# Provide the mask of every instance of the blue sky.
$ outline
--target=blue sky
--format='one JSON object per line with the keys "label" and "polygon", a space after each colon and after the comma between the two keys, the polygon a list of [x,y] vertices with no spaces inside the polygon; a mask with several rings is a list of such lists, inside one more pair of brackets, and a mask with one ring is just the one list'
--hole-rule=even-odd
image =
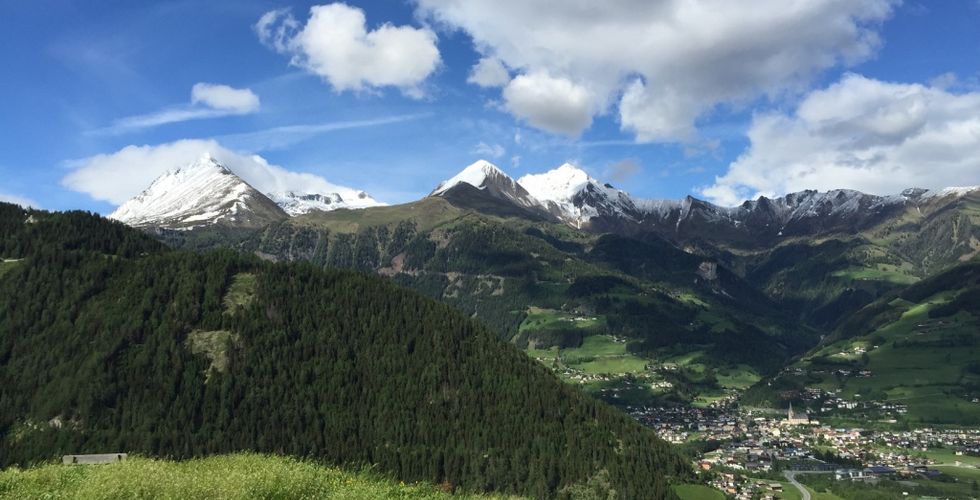
{"label": "blue sky", "polygon": [[[722,11],[735,2],[666,0],[655,8],[632,0],[595,3],[573,0],[556,7],[549,2],[423,0],[328,3],[314,24],[310,2],[220,1],[130,2],[43,0],[0,4],[0,62],[4,69],[0,81],[0,198],[25,201],[47,209],[81,208],[105,213],[177,158],[159,148],[190,138],[247,157],[254,154],[286,170],[316,174],[331,183],[363,189],[389,204],[414,200],[480,157],[494,162],[515,178],[570,162],[640,197],[677,198],[690,194],[729,204],[758,194],[777,195],[794,189],[847,187],[886,194],[910,186],[980,185],[980,3],[974,0],[923,2],[812,0],[791,7],[785,2],[745,2],[735,15]],[[494,78],[474,78],[473,67],[483,58],[499,70]],[[255,25],[270,12],[266,36]],[[146,147],[135,155],[119,155],[128,146]],[[395,59],[378,62],[386,49]]]}

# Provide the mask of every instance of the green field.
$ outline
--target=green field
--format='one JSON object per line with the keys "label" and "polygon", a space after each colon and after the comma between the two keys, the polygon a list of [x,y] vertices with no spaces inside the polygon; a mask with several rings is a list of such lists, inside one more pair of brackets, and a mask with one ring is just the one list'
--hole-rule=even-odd
{"label": "green field", "polygon": [[946,465],[936,465],[935,468],[944,474],[955,478],[960,481],[970,482],[975,481],[980,482],[980,469],[973,467]]}
{"label": "green field", "polygon": [[966,465],[974,467],[975,471],[980,470],[975,468],[980,468],[980,457],[967,455],[957,456],[954,451],[947,449],[940,449],[931,449],[926,452],[918,452],[929,458],[935,460],[940,463],[950,465],[959,462]]}
{"label": "green field", "polygon": [[727,368],[720,368],[716,370],[716,375],[720,386],[726,388],[745,389],[758,382],[761,378],[759,374],[755,372],[752,368],[746,365],[738,365],[737,367]]}
{"label": "green field", "polygon": [[[675,389],[659,385],[665,382],[680,383],[689,388],[683,397],[695,406],[706,407],[712,403],[730,396],[730,390],[744,390],[760,380],[760,375],[748,365],[716,366],[702,349],[691,350],[691,345],[680,351],[669,347],[649,354],[649,358],[628,352],[626,341],[609,335],[589,335],[583,339],[581,346],[572,348],[528,348],[528,355],[554,370],[566,380],[581,385],[585,391],[615,405],[637,405],[648,404],[668,396],[676,398]],[[584,328],[603,327],[605,318],[580,318],[573,322],[573,316],[559,311],[531,308],[521,328],[533,330],[575,325]],[[657,372],[664,367],[674,368]]]}
{"label": "green field", "polygon": [[911,266],[907,265],[899,266],[882,264],[878,264],[874,267],[855,267],[833,272],[832,276],[849,280],[862,280],[885,281],[897,284],[911,284],[916,282],[920,279],[911,273]]}
{"label": "green field", "polygon": [[369,471],[356,473],[289,458],[244,453],[218,456],[179,462],[134,458],[114,464],[95,466],[68,466],[53,464],[24,470],[10,469],[0,472],[0,498],[93,499],[150,498],[185,499],[292,498],[396,499],[483,498],[505,498],[462,494],[450,495],[431,485],[397,483]]}
{"label": "green field", "polygon": [[577,316],[557,310],[530,307],[526,317],[518,329],[521,331],[529,331],[561,327],[562,328],[598,328],[605,325],[603,318],[590,316],[586,317],[582,316]]}
{"label": "green field", "polygon": [[616,341],[613,337],[606,335],[594,335],[585,338],[581,347],[561,349],[559,353],[561,362],[570,367],[581,370],[590,374],[604,374],[615,375],[643,373],[648,361],[626,352],[626,342]]}

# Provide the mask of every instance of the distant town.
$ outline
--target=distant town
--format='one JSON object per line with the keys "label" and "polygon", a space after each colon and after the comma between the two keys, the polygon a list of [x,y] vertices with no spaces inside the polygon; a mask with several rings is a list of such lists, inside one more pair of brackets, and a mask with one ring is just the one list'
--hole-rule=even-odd
{"label": "distant town", "polygon": [[[976,470],[980,455],[980,429],[920,428],[912,430],[882,430],[873,428],[839,427],[823,424],[804,411],[790,407],[780,413],[767,409],[742,409],[731,399],[717,402],[706,408],[688,406],[630,407],[628,412],[642,423],[657,430],[661,437],[674,444],[688,444],[696,452],[695,469],[708,476],[710,485],[737,499],[774,498],[786,487],[784,483],[774,480],[787,471],[819,472],[833,475],[836,480],[872,482],[882,478],[935,478],[942,474],[941,467],[957,467]],[[858,408],[857,404],[811,392],[823,399],[823,408]],[[883,405],[877,409],[901,413],[903,408],[899,405]]]}

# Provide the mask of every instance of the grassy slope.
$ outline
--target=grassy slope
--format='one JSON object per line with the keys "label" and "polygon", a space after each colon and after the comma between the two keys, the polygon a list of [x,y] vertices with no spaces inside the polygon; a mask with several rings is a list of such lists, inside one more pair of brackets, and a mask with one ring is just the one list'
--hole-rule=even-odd
{"label": "grassy slope", "polygon": [[831,329],[845,316],[883,295],[966,261],[980,254],[980,194],[975,192],[960,198],[933,198],[920,200],[918,207],[910,203],[904,211],[856,234],[830,234],[817,237],[796,237],[780,242],[776,247],[750,251],[732,251],[725,259],[735,268],[743,270],[747,279],[814,326]]}
{"label": "grassy slope", "polygon": [[[869,343],[871,338],[885,338],[878,347],[869,351],[867,369],[872,370],[873,376],[868,378],[846,378],[840,383],[830,377],[821,377],[823,386],[839,389],[844,396],[852,399],[857,394],[868,396],[887,394],[887,400],[905,402],[909,407],[909,417],[927,422],[941,422],[955,415],[961,415],[975,422],[980,420],[980,406],[949,393],[956,390],[960,383],[977,378],[964,373],[964,366],[977,358],[976,347],[955,346],[901,347],[903,341],[916,341],[924,338],[960,334],[975,336],[980,328],[979,318],[965,312],[944,320],[929,320],[927,313],[936,302],[925,302],[909,309],[900,319],[877,330],[870,336],[836,342],[814,353],[809,360],[816,356],[837,356],[859,342]],[[803,366],[813,366],[804,360]]]}
{"label": "grassy slope", "polygon": [[245,498],[337,498],[360,499],[391,498],[405,499],[474,498],[502,498],[506,497],[462,494],[450,495],[440,491],[434,485],[397,483],[369,471],[357,473],[290,458],[243,453],[178,462],[137,458],[118,463],[99,466],[66,466],[55,464],[36,467],[24,470],[10,469],[0,472],[0,498],[100,499],[121,498],[222,499]]}
{"label": "grassy slope", "polygon": [[[686,382],[696,383],[703,380],[706,370],[710,368],[716,376],[718,388],[699,387],[691,402],[697,405],[705,405],[724,396],[726,389],[745,389],[761,379],[759,372],[747,365],[720,365],[703,351],[691,346],[681,349],[669,348],[640,355],[628,352],[628,340],[600,333],[586,336],[579,347],[528,348],[528,354],[547,366],[554,368],[563,379],[583,386],[586,391],[617,405],[637,404],[661,397],[672,391],[656,384],[664,382],[665,377],[656,369],[664,364],[675,365],[685,371],[675,371],[671,375],[684,378]],[[601,332],[604,324],[604,317],[578,316],[554,310],[532,308],[521,327],[522,332],[558,326]],[[588,381],[588,376],[600,376],[608,379],[602,382]]]}
{"label": "grassy slope", "polygon": [[[980,266],[972,265],[956,269],[903,293],[901,297],[884,299],[851,320],[835,335],[837,339],[810,352],[790,368],[805,371],[804,376],[785,374],[782,378],[810,387],[838,391],[842,397],[859,400],[885,400],[908,405],[907,419],[911,422],[966,424],[980,421],[980,405],[970,401],[979,395],[973,392],[980,382],[980,375],[970,371],[969,365],[980,357],[980,312],[966,308],[937,316],[936,310],[950,303],[960,292],[974,286],[972,276]],[[839,376],[832,372],[841,369],[871,370],[871,377]],[[961,289],[955,282],[959,273],[964,276]],[[952,281],[934,284],[936,280]],[[857,354],[863,349],[867,354]]]}

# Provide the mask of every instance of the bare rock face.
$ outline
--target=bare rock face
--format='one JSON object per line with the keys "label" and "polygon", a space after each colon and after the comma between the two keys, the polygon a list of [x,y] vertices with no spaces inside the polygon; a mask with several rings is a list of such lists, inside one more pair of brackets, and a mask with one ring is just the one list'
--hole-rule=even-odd
{"label": "bare rock face", "polygon": [[714,281],[718,279],[718,263],[709,261],[704,261],[699,265],[697,273],[699,276],[707,281]]}

